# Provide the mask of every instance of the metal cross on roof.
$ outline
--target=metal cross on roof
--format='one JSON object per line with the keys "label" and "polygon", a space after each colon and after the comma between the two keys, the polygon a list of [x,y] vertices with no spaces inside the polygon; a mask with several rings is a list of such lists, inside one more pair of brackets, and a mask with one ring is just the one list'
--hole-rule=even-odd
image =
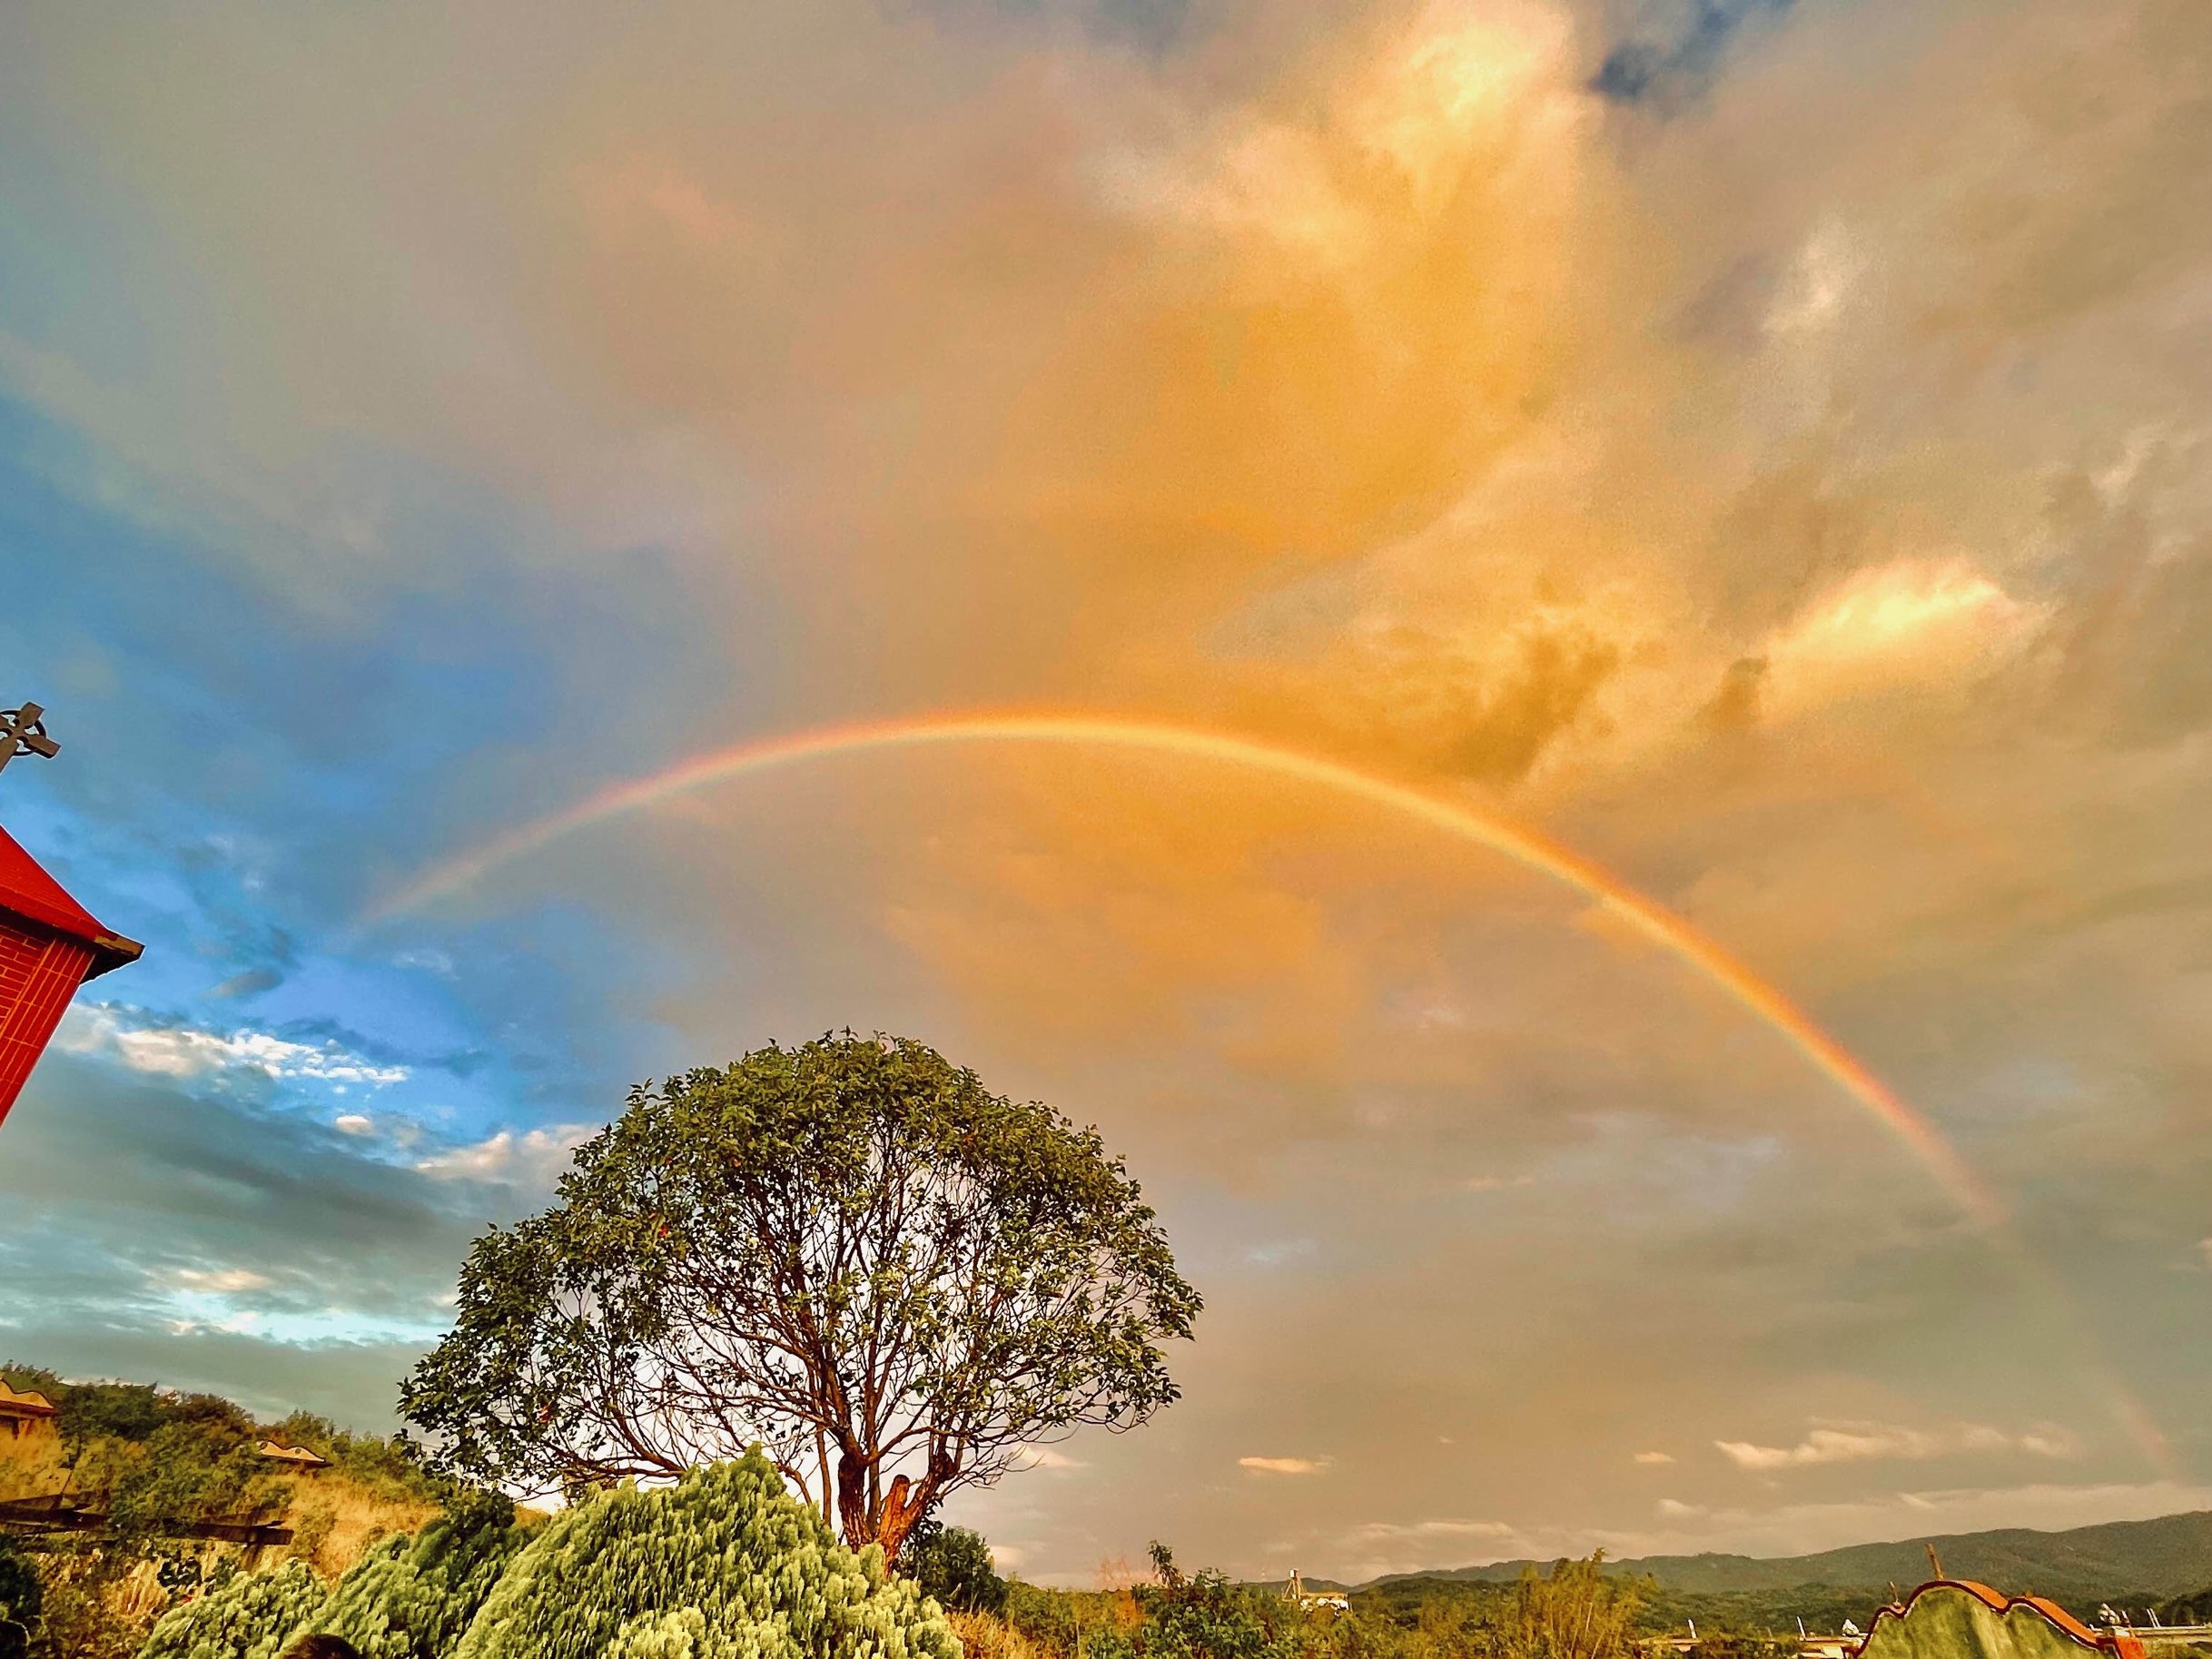
{"label": "metal cross on roof", "polygon": [[0,712],[0,771],[18,752],[27,752],[44,758],[52,758],[58,753],[59,744],[47,736],[42,717],[44,710],[37,703],[27,702],[17,708]]}

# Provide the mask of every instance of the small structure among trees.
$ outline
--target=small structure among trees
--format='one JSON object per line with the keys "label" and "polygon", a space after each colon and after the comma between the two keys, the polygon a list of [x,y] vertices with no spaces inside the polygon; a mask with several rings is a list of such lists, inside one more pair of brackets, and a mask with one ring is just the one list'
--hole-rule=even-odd
{"label": "small structure among trees", "polygon": [[1334,1614],[1349,1612],[1349,1596],[1341,1590],[1313,1590],[1307,1588],[1299,1571],[1294,1567],[1285,1588],[1285,1597],[1305,1610]]}
{"label": "small structure among trees", "polygon": [[479,1239],[460,1273],[456,1328],[415,1368],[401,1404],[457,1473],[525,1491],[589,1488],[630,1477],[666,1478],[758,1447],[853,1547],[876,1542],[890,1556],[951,1490],[996,1480],[1029,1446],[1089,1424],[1125,1430],[1178,1397],[1159,1343],[1190,1335],[1201,1299],[1178,1274],[1163,1232],[1120,1159],[1045,1105],[1008,1101],[922,1043],[844,1033],[634,1089],[621,1118],[578,1150],[550,1210]]}
{"label": "small structure among trees", "polygon": [[12,1388],[5,1377],[0,1377],[0,1437],[14,1440],[50,1437],[57,1433],[58,1408],[42,1393],[32,1390],[18,1392]]}
{"label": "small structure among trees", "polygon": [[256,1448],[260,1457],[304,1475],[310,1475],[331,1466],[327,1459],[305,1447],[287,1444],[280,1439],[272,1437],[261,1441]]}

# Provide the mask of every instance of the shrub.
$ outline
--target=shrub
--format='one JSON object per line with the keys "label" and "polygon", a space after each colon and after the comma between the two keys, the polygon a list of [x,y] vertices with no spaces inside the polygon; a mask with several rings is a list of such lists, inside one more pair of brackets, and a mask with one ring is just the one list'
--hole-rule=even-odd
{"label": "shrub", "polygon": [[1636,1583],[1605,1575],[1602,1550],[1585,1560],[1564,1559],[1555,1564],[1550,1575],[1540,1576],[1533,1565],[1523,1570],[1512,1605],[1502,1619],[1497,1644],[1507,1659],[1614,1659],[1630,1645],[1633,1621],[1643,1592]]}
{"label": "shrub", "polygon": [[982,1613],[953,1613],[949,1620],[962,1645],[964,1659],[1054,1659],[1052,1654],[997,1616]]}
{"label": "shrub", "polygon": [[313,1615],[330,1593],[304,1564],[294,1559],[272,1573],[236,1573],[194,1600],[171,1611],[155,1624],[138,1659],[272,1659],[291,1631]]}
{"label": "shrub", "polygon": [[13,1619],[27,1625],[37,1618],[41,1601],[41,1583],[34,1563],[7,1535],[0,1534],[0,1619]]}
{"label": "shrub", "polygon": [[538,1528],[508,1569],[454,1652],[453,1659],[962,1659],[953,1632],[913,1587],[886,1574],[879,1549],[854,1553],[835,1542],[815,1511],[787,1496],[775,1469],[756,1450],[739,1460],[692,1471],[671,1486],[644,1492],[627,1486],[592,1498]]}
{"label": "shrub", "polygon": [[1052,1589],[1012,1579],[1007,1581],[1007,1601],[1002,1616],[1003,1623],[1035,1648],[1055,1659],[1077,1659],[1092,1632],[1099,1633],[1099,1641],[1110,1648],[1117,1639],[1127,1648],[1130,1634],[1142,1624],[1143,1614],[1131,1590],[1091,1592]]}
{"label": "shrub", "polygon": [[290,1634],[294,1637],[312,1632],[341,1635],[354,1644],[365,1659],[441,1659],[459,1638],[528,1537],[515,1523],[513,1503],[498,1494],[477,1493],[459,1498],[450,1513],[413,1536],[400,1535],[384,1539],[341,1579],[327,1603]]}
{"label": "shrub", "polygon": [[901,1552],[900,1569],[948,1612],[1001,1614],[1007,1604],[1007,1583],[997,1575],[989,1545],[981,1535],[968,1528],[948,1527],[927,1520],[911,1535]]}

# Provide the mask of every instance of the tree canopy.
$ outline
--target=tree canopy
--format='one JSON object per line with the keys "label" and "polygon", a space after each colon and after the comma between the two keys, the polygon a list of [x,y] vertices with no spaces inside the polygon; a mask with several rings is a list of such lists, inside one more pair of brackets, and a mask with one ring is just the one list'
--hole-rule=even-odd
{"label": "tree canopy", "polygon": [[1126,1429],[1178,1397],[1159,1343],[1190,1335],[1201,1299],[1177,1271],[1162,1229],[1119,1158],[1045,1105],[1000,1097],[923,1044],[844,1032],[633,1089],[622,1117],[578,1150],[551,1210],[479,1239],[460,1273],[457,1323],[404,1386],[402,1407],[459,1472],[538,1492],[675,1474],[758,1446],[853,1545],[878,1541],[891,1553],[950,1490],[996,1479],[1029,1445],[1089,1424]]}

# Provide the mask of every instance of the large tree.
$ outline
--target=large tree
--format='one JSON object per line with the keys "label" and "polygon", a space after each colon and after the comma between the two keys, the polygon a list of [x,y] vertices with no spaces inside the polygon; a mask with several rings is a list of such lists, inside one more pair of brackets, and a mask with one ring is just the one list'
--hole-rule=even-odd
{"label": "large tree", "polygon": [[1032,1446],[1087,1424],[1126,1429],[1178,1397],[1159,1342],[1189,1336],[1201,1299],[1178,1274],[1163,1232],[1121,1160],[1046,1105],[1010,1101],[921,1043],[844,1033],[633,1089],[622,1117],[581,1149],[548,1212],[479,1239],[461,1272],[456,1328],[416,1368],[401,1403],[459,1472],[535,1491],[672,1474],[758,1445],[853,1545],[898,1545],[950,1490],[994,1480]]}

